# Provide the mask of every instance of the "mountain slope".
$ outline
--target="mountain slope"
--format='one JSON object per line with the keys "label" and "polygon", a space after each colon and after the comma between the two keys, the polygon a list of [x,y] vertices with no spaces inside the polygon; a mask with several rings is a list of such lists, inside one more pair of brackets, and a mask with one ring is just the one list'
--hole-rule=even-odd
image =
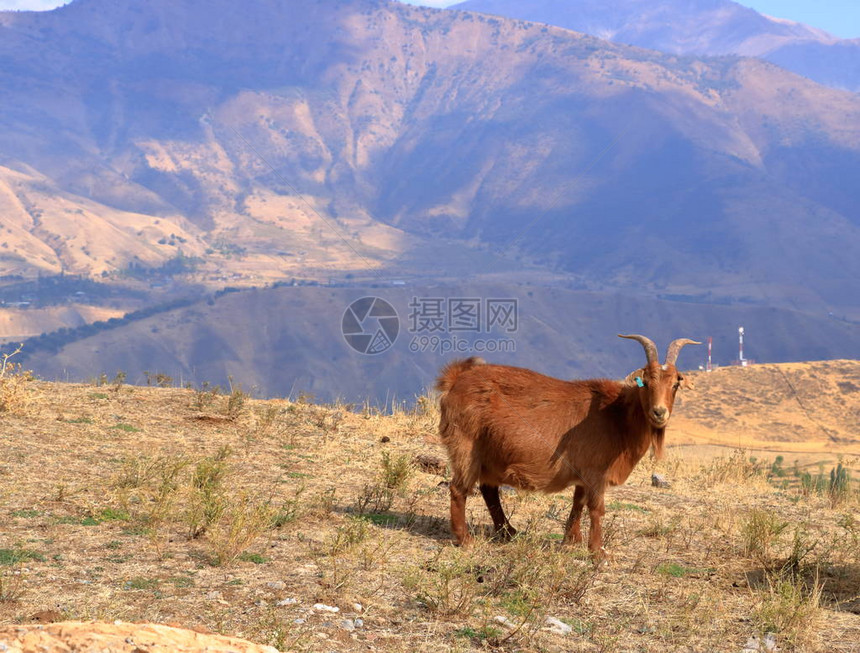
{"label": "mountain slope", "polygon": [[178,246],[189,256],[201,255],[206,247],[192,231],[191,225],[181,216],[160,217],[134,211],[118,209],[62,190],[52,180],[32,171],[20,171],[0,166],[0,213],[3,217],[4,232],[0,244],[0,259],[6,274],[19,275],[35,270],[43,274],[76,273],[95,275],[132,264],[156,267],[175,256]]}
{"label": "mountain slope", "polygon": [[[849,281],[860,274],[852,249],[859,246],[856,188],[833,174],[834,166],[850,177],[860,166],[860,103],[855,97],[827,90],[770,66],[746,60],[699,61],[643,51],[540,25],[366,0],[336,3],[261,2],[242,10],[233,3],[77,1],[49,14],[2,14],[3,85],[0,140],[5,157],[40,171],[60,190],[123,212],[148,214],[188,229],[184,250],[198,252],[205,243],[212,266],[262,279],[283,278],[309,268],[352,269],[386,266],[440,235],[489,245],[530,261],[615,286],[694,294],[706,289],[721,297],[845,312],[853,307]],[[117,239],[109,247],[123,254],[90,269],[119,268],[140,253]],[[802,255],[808,264],[802,271],[792,262]],[[54,211],[44,200],[31,210]]]}
{"label": "mountain slope", "polygon": [[860,92],[860,39],[840,40],[834,43],[804,41],[786,44],[768,54],[766,58],[776,64],[805,76],[827,86]]}

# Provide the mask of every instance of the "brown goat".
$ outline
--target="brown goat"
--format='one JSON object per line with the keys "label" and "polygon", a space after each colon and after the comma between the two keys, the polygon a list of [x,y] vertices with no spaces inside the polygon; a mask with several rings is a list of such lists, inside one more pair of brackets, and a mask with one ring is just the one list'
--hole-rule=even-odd
{"label": "brown goat", "polygon": [[452,474],[450,486],[452,533],[461,546],[470,540],[465,517],[466,498],[477,481],[499,537],[507,539],[516,533],[505,515],[499,496],[499,485],[553,493],[575,485],[573,504],[566,526],[564,543],[581,542],[580,518],[584,506],[588,506],[591,523],[589,549],[598,556],[602,550],[601,522],[604,512],[605,487],[624,483],[639,460],[653,446],[658,457],[662,452],[665,428],[671,415],[675,394],[684,379],[674,366],[682,346],[700,343],[687,339],[674,340],[668,348],[665,364],[660,365],[656,345],[642,335],[623,335],[644,345],[647,364],[621,381],[603,379],[563,381],[527,369],[488,364],[476,357],[447,364],[435,384],[441,395],[440,437],[448,452]]}

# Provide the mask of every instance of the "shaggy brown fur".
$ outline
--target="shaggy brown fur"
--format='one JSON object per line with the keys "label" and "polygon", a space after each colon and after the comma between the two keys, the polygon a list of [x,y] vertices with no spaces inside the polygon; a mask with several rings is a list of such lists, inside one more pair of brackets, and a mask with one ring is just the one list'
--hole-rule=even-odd
{"label": "shaggy brown fur", "polygon": [[498,535],[506,539],[516,533],[504,513],[499,497],[499,485],[553,493],[575,485],[574,499],[563,542],[581,542],[580,517],[584,506],[588,505],[591,522],[589,549],[598,554],[602,547],[601,519],[604,513],[604,495],[606,486],[622,484],[652,445],[659,456],[662,451],[665,427],[672,410],[675,394],[683,379],[673,364],[681,347],[694,341],[676,340],[670,347],[666,364],[660,366],[653,343],[641,336],[632,336],[645,346],[649,362],[627,378],[640,376],[644,385],[601,379],[564,382],[527,369],[487,364],[476,358],[452,362],[444,368],[435,384],[441,395],[440,435],[449,455],[451,471],[451,529],[458,543],[463,544],[471,539],[465,522],[465,501],[477,481]]}

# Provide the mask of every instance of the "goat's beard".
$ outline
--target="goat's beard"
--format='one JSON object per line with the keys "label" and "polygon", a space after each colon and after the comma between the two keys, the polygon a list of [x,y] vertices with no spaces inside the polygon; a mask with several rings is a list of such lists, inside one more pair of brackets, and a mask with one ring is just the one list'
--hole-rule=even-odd
{"label": "goat's beard", "polygon": [[659,460],[663,455],[665,428],[665,426],[660,428],[653,428],[652,433],[652,445],[655,458]]}

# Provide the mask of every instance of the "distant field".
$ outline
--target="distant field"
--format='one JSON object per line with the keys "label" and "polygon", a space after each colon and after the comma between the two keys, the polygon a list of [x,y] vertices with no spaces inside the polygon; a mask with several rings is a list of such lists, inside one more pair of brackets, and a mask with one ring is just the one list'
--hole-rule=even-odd
{"label": "distant field", "polygon": [[[281,286],[224,293],[179,306],[159,305],[157,313],[141,312],[140,317],[59,334],[48,334],[25,345],[27,364],[43,378],[82,381],[103,373],[127,372],[129,382],[144,383],[144,371],[164,373],[178,380],[226,385],[229,377],[262,397],[295,396],[300,392],[313,394],[318,400],[384,403],[393,396],[410,400],[432,386],[439,367],[452,357],[470,355],[421,347],[423,333],[412,325],[410,304],[413,298],[510,298],[517,301],[518,322],[515,333],[493,327],[489,334],[467,334],[467,341],[490,338],[490,344],[513,343],[516,351],[484,353],[488,361],[528,367],[556,377],[623,376],[643,361],[641,349],[617,338],[616,333],[644,333],[661,343],[680,336],[702,339],[713,333],[718,360],[730,359],[739,322],[751,333],[749,346],[761,360],[797,360],[822,337],[828,341],[821,356],[840,359],[860,350],[860,331],[849,324],[786,310],[774,311],[762,306],[705,305],[657,300],[640,295],[620,295],[612,291],[577,290],[559,285],[545,286],[465,278],[458,283],[368,287]],[[379,296],[392,304],[400,316],[400,333],[392,348],[378,356],[362,356],[349,347],[341,333],[343,312],[354,300],[366,296]],[[723,426],[746,428],[731,411],[746,409],[747,399],[726,387],[727,406],[706,403],[710,411],[698,416],[700,436],[723,438]],[[690,347],[681,354],[680,363],[693,369],[705,361],[705,347]],[[760,429],[748,437],[791,439],[792,433]],[[778,393],[786,385],[782,376],[762,379]],[[449,332],[440,342],[465,344],[460,332]],[[775,319],[784,331],[778,338],[765,338]],[[741,381],[744,393],[767,391]],[[724,372],[718,369],[713,379],[723,378]]]}
{"label": "distant field", "polygon": [[111,318],[121,317],[126,311],[113,308],[76,304],[43,308],[23,309],[4,308],[0,309],[0,343],[18,341],[62,328],[76,327],[97,321],[105,321]]}

